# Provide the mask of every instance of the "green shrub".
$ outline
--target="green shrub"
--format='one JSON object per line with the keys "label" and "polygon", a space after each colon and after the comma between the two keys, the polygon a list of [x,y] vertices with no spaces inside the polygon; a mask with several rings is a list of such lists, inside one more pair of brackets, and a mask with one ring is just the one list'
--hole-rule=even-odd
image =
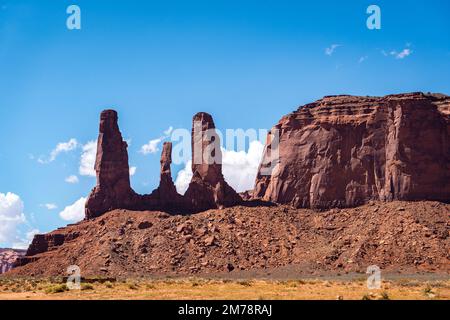
{"label": "green shrub", "polygon": [[62,293],[69,290],[66,284],[58,284],[60,285],[55,285],[48,287],[45,291],[46,294],[49,294]]}
{"label": "green shrub", "polygon": [[149,289],[155,289],[156,288],[155,285],[154,285],[150,283],[146,285],[146,288]]}
{"label": "green shrub", "polygon": [[87,283],[83,283],[81,287],[81,290],[84,291],[90,290],[94,290],[94,286],[91,284]]}
{"label": "green shrub", "polygon": [[129,283],[128,286],[129,289],[134,290],[138,290],[139,286],[137,284],[133,283]]}
{"label": "green shrub", "polygon": [[427,285],[424,289],[423,291],[425,295],[433,294],[433,292],[432,288],[428,283]]}
{"label": "green shrub", "polygon": [[390,300],[390,298],[387,292],[385,291],[384,290],[381,294],[381,300]]}
{"label": "green shrub", "polygon": [[250,281],[238,281],[237,283],[242,286],[246,286],[248,287],[252,285]]}

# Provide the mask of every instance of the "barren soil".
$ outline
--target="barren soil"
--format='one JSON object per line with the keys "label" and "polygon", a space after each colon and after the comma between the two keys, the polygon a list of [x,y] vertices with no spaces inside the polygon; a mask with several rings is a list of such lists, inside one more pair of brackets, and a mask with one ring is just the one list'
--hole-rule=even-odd
{"label": "barren soil", "polygon": [[384,273],[397,274],[416,274],[427,272],[450,275],[450,205],[437,202],[395,202],[389,203],[375,202],[355,209],[335,209],[323,212],[304,209],[296,209],[286,206],[264,207],[239,207],[209,211],[190,216],[173,216],[160,212],[137,212],[122,210],[115,210],[93,220],[85,221],[52,232],[71,240],[35,256],[36,261],[13,270],[5,276],[24,276],[41,277],[65,275],[68,265],[79,265],[83,277],[100,276],[120,278],[184,276],[212,276],[232,278],[298,278],[304,276],[326,275],[333,276],[354,272],[364,273],[369,265],[378,265]]}
{"label": "barren soil", "polygon": [[0,280],[0,300],[90,300],[99,299],[180,300],[212,300],[216,299],[225,300],[291,300],[369,300],[450,300],[450,280],[432,281],[420,281],[406,278],[387,281],[383,281],[381,289],[377,290],[368,290],[364,279],[349,281],[342,280],[328,281],[311,279],[307,280],[274,281],[266,280],[248,280],[234,281],[191,278],[192,279],[140,280],[130,280],[118,282],[94,282],[82,285],[81,290],[68,290],[64,284],[43,280],[8,279]]}

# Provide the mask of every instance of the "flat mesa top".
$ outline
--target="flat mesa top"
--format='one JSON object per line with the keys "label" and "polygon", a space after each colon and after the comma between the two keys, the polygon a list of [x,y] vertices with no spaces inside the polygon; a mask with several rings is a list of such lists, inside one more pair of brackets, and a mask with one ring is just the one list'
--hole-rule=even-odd
{"label": "flat mesa top", "polygon": [[[414,92],[410,93],[387,95],[382,97],[366,96],[338,95],[330,95],[311,103],[301,106],[294,112],[284,117],[280,122],[289,122],[295,120],[304,120],[319,119],[324,120],[343,121],[367,119],[368,116],[373,116],[379,108],[389,102],[402,101],[422,101],[426,104],[430,103],[436,106],[438,111],[446,116],[450,115],[450,96],[438,93],[430,93]],[[420,106],[420,102],[416,105]]]}

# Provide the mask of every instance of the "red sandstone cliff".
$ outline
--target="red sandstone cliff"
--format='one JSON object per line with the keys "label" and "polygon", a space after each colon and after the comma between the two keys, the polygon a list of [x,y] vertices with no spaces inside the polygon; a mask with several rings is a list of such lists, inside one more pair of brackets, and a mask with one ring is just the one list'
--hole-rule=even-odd
{"label": "red sandstone cliff", "polygon": [[[334,207],[352,207],[366,203],[370,200],[390,201],[395,200],[425,200],[450,201],[450,97],[442,95],[428,95],[420,93],[412,93],[378,97],[330,96],[302,107],[281,119],[271,132],[279,131],[279,158],[270,175],[261,174],[266,165],[261,166],[255,186],[254,197],[282,204],[292,204],[297,207],[327,208]],[[265,151],[276,148],[269,143]]]}
{"label": "red sandstone cliff", "polygon": [[12,269],[17,260],[21,257],[25,255],[25,250],[9,249],[0,249],[0,274],[6,273],[7,272]]}

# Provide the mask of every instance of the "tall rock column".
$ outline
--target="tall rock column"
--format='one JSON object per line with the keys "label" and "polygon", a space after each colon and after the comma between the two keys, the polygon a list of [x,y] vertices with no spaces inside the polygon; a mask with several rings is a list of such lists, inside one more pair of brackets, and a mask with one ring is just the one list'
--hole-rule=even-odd
{"label": "tall rock column", "polygon": [[171,174],[172,152],[172,142],[165,142],[163,145],[163,149],[160,161],[161,165],[160,180],[160,188],[162,192],[171,192],[176,191],[175,185],[174,185]]}
{"label": "tall rock column", "polygon": [[227,207],[239,204],[242,200],[235,190],[227,184],[222,173],[222,153],[220,147],[220,138],[215,129],[215,125],[211,115],[202,112],[195,115],[193,119],[192,138],[192,165],[193,177],[189,186],[185,194],[185,198],[190,208],[194,211],[201,211],[210,209]]}
{"label": "tall rock column", "polygon": [[160,182],[159,186],[152,194],[150,198],[157,202],[157,207],[161,210],[171,211],[173,210],[182,209],[182,196],[178,194],[171,175],[172,151],[172,142],[165,142],[163,145],[163,149],[160,162],[161,163]]}
{"label": "tall rock column", "polygon": [[137,194],[131,189],[129,171],[127,144],[123,139],[118,126],[118,116],[116,111],[112,110],[106,110],[101,113],[100,122],[100,132],[98,138],[97,152],[95,166],[97,181],[97,185],[92,191],[86,203],[86,218],[91,219],[99,216],[109,211],[116,209],[133,209],[137,201]]}

